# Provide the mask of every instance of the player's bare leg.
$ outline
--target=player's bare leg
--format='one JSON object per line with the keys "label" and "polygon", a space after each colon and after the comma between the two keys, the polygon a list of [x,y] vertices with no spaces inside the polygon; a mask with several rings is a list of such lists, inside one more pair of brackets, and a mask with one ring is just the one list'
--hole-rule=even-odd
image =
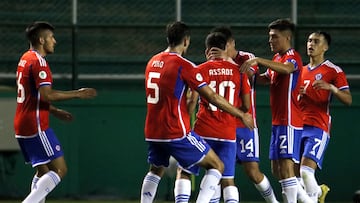
{"label": "player's bare leg", "polygon": [[242,162],[243,167],[246,174],[249,178],[254,184],[257,189],[260,193],[267,203],[278,203],[278,201],[276,198],[275,194],[271,185],[267,177],[261,172],[259,168],[259,164],[256,162]]}
{"label": "player's bare leg", "polygon": [[53,160],[48,164],[47,165],[50,171],[54,171],[61,179],[63,179],[67,173],[67,165],[63,156],[62,156]]}

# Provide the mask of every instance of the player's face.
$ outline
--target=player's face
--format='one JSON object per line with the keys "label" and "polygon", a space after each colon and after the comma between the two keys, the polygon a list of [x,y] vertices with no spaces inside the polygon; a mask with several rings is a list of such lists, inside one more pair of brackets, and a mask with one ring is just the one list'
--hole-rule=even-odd
{"label": "player's face", "polygon": [[287,50],[287,45],[288,37],[285,32],[282,32],[278,30],[274,29],[270,29],[269,34],[269,44],[272,52],[277,53],[281,53]]}
{"label": "player's face", "polygon": [[54,33],[52,31],[48,30],[46,32],[45,30],[44,37],[44,45],[43,43],[44,51],[47,53],[45,54],[49,54],[54,53],[54,49],[56,44],[56,39],[55,41]]}
{"label": "player's face", "polygon": [[308,37],[307,44],[307,52],[308,56],[314,56],[323,55],[328,48],[326,41],[323,35],[317,34],[318,33],[313,33]]}
{"label": "player's face", "polygon": [[232,55],[229,53],[234,53],[232,52],[236,51],[235,46],[235,39],[231,38],[227,41],[226,48],[227,52],[230,57]]}

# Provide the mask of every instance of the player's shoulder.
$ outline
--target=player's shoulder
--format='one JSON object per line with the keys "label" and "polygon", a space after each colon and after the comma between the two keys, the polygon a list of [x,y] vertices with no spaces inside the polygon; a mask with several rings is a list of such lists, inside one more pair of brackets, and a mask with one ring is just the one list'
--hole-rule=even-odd
{"label": "player's shoulder", "polygon": [[194,66],[196,66],[193,62],[188,59],[177,53],[171,52],[163,52],[164,55],[166,55],[173,60],[177,60],[179,63],[186,64],[192,66],[196,67]]}
{"label": "player's shoulder", "polygon": [[292,49],[287,50],[285,55],[288,56],[295,56],[300,57],[300,55],[295,49],[291,48]]}
{"label": "player's shoulder", "polygon": [[149,64],[151,65],[154,63],[162,63],[163,65],[170,64],[177,64],[182,67],[196,67],[196,65],[194,63],[180,55],[180,54],[173,52],[167,52],[163,51],[155,55],[148,61],[148,66]]}
{"label": "player's shoulder", "polygon": [[328,60],[326,60],[322,65],[327,68],[331,70],[336,71],[336,73],[344,72],[343,71],[341,68],[330,61]]}
{"label": "player's shoulder", "polygon": [[21,58],[21,60],[26,60],[26,61],[39,66],[42,67],[47,67],[47,63],[45,58],[43,57],[37,52],[33,50],[27,50],[29,51],[25,52]]}

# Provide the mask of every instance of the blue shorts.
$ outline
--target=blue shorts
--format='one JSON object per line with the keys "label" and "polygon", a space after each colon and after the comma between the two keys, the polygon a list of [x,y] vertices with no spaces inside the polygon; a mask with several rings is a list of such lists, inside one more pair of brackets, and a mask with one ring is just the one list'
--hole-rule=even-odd
{"label": "blue shorts", "polygon": [[258,129],[256,128],[252,130],[248,128],[237,128],[236,131],[237,152],[237,160],[239,163],[246,162],[259,162],[259,140]]}
{"label": "blue shorts", "polygon": [[221,141],[206,139],[204,138],[218,156],[222,162],[223,162],[225,167],[222,176],[222,178],[234,178],[235,173],[236,155],[236,142],[226,141]]}
{"label": "blue shorts", "polygon": [[169,142],[161,142],[147,141],[148,145],[148,163],[157,166],[162,166],[166,167],[169,166],[169,159],[172,155],[178,163],[180,167],[186,171],[186,172],[191,173],[198,175],[200,170],[200,168],[197,164],[202,161],[210,149],[210,147],[199,135],[192,131],[187,135],[183,139]]}
{"label": "blue shorts", "polygon": [[309,158],[316,162],[319,168],[321,169],[323,160],[330,138],[329,134],[321,129],[316,127],[305,125],[304,128],[302,135],[301,144],[301,149],[304,149],[301,153],[303,157]]}
{"label": "blue shorts", "polygon": [[295,163],[299,163],[300,161],[300,144],[301,140],[302,130],[296,129],[290,126],[272,126],[272,133],[271,137],[270,146],[269,156],[270,160],[288,159],[292,159]]}
{"label": "blue shorts", "polygon": [[27,138],[17,138],[20,147],[24,157],[26,163],[31,163],[32,167],[35,167],[39,165],[46,164],[55,159],[64,155],[59,141],[51,128],[49,128],[46,130],[41,132],[34,136]]}

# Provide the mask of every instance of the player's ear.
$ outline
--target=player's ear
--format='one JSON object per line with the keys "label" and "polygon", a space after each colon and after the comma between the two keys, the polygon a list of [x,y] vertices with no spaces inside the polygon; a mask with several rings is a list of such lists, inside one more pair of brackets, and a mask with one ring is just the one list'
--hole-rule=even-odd
{"label": "player's ear", "polygon": [[185,37],[183,42],[184,44],[183,43],[184,47],[188,47],[190,43],[190,37]]}
{"label": "player's ear", "polygon": [[45,42],[45,39],[42,37],[39,38],[39,42],[42,46]]}
{"label": "player's ear", "polygon": [[324,47],[324,51],[327,51],[329,47],[327,46],[329,45],[325,45]]}

